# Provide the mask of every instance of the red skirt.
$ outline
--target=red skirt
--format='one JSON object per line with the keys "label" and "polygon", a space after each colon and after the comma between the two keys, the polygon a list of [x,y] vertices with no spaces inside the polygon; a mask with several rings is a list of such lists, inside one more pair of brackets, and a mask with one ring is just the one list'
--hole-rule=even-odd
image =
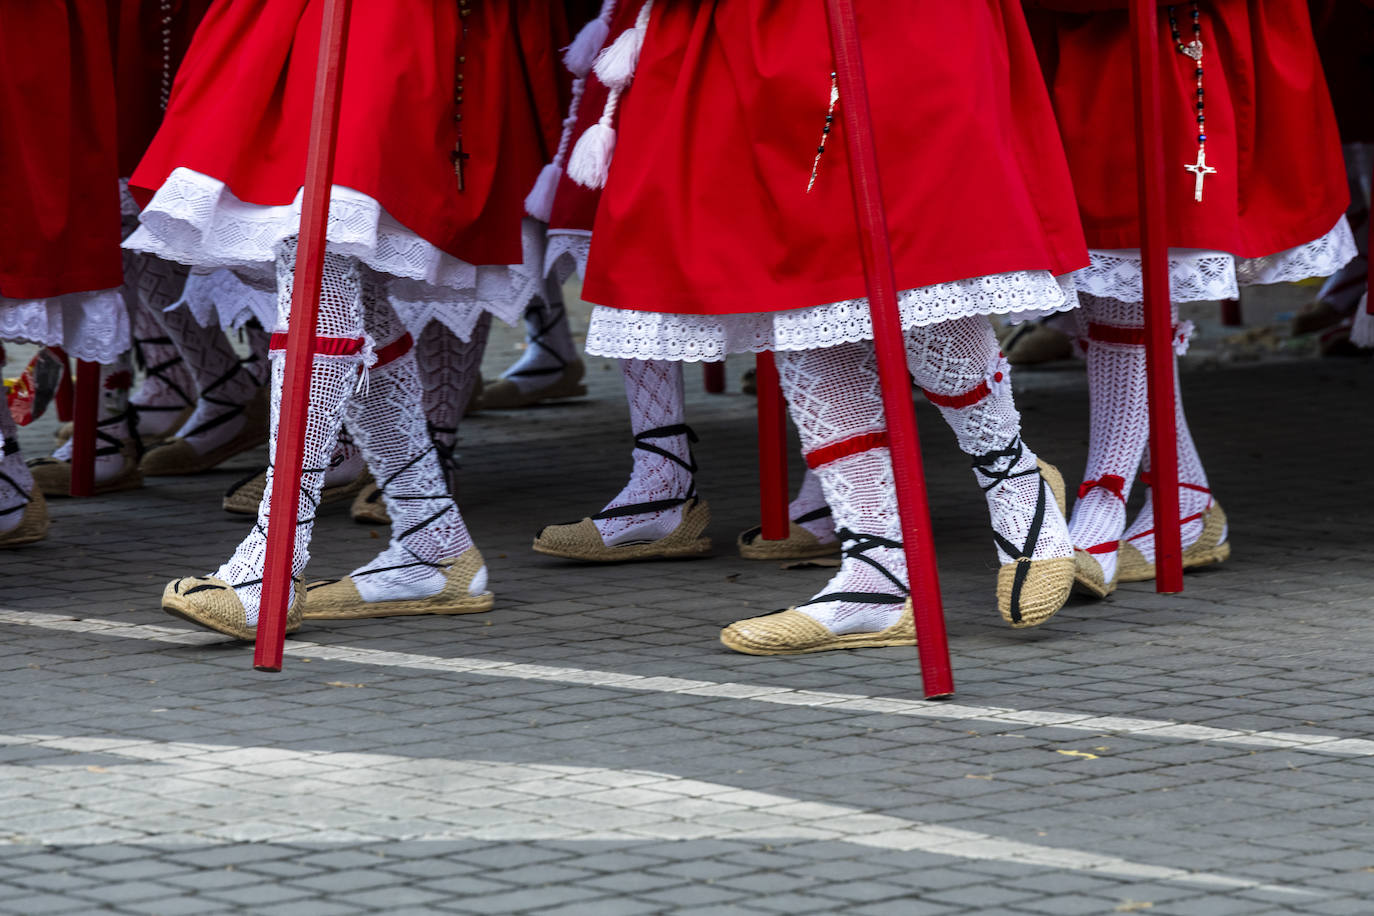
{"label": "red skirt", "polygon": [[[656,3],[635,79],[621,110],[617,154],[598,210],[584,296],[592,301],[627,309],[696,314],[725,314],[786,310],[861,298],[865,290],[841,117],[836,119],[813,192],[806,190],[830,99],[832,62],[824,4],[774,0],[719,0],[709,3]],[[957,3],[865,4],[859,16],[899,289],[908,289],[1012,271],[1070,272],[1088,261],[1071,186],[1043,82],[1018,0],[969,0]]]}
{"label": "red skirt", "polygon": [[[1198,154],[1195,62],[1174,48],[1165,11],[1161,10],[1159,52],[1164,80],[1164,132],[1169,246],[1220,251],[1247,258],[1269,255],[1310,242],[1331,231],[1349,203],[1340,140],[1305,0],[1211,0],[1201,5],[1207,161],[1217,172],[1206,179],[1202,203],[1194,201],[1195,179],[1183,166],[1194,163]],[[1126,10],[1087,14],[1056,13],[1049,59],[1052,94],[1090,248],[1098,249],[1139,248],[1130,34]],[[1177,7],[1183,41],[1192,41],[1190,7]],[[1047,7],[1062,4],[1065,0],[1044,0]]]}
{"label": "red skirt", "polygon": [[105,0],[28,0],[0,5],[0,179],[0,298],[31,300],[115,287],[122,283],[115,116],[107,16]]}
{"label": "red skirt", "polygon": [[[520,263],[522,257],[520,227],[524,197],[556,143],[562,91],[555,67],[561,10],[537,1],[472,3],[463,17],[453,0],[391,0],[355,5],[347,49],[335,183],[377,201],[393,220],[444,253],[472,265]],[[323,0],[219,0],[211,6],[182,63],[163,125],[132,177],[134,192],[142,204],[180,167],[220,181],[239,202],[268,207],[292,204],[303,184]]]}

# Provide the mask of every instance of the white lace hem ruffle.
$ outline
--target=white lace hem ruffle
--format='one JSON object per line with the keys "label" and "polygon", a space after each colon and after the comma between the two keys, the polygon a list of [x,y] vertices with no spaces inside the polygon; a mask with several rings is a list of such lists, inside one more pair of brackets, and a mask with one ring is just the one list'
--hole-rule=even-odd
{"label": "white lace hem ruffle", "polygon": [[[694,315],[637,311],[598,306],[594,308],[586,339],[586,351],[592,355],[615,358],[717,361],[732,353],[815,349],[872,339],[873,331],[866,297],[807,308],[777,312],[724,315]],[[1057,278],[1046,271],[1018,271],[938,284],[903,291],[898,296],[902,325],[908,329],[975,315],[1003,315],[1016,322],[1074,308],[1078,303],[1071,275]]]}
{"label": "white lace hem ruffle", "polygon": [[[1170,295],[1173,302],[1208,301],[1238,298],[1240,287],[1288,282],[1333,274],[1358,254],[1356,244],[1346,217],[1342,216],[1333,229],[1316,240],[1267,256],[1247,259],[1216,251],[1171,248],[1169,254]],[[1127,302],[1142,302],[1144,298],[1140,251],[1136,249],[1090,250],[1091,264],[1075,274],[1079,292]]]}
{"label": "white lace hem ruffle", "polygon": [[0,297],[0,340],[24,341],[42,346],[56,346],[64,348],[68,355],[76,359],[102,363],[112,363],[131,346],[131,332],[127,305],[120,290],[113,290],[73,293],[45,299],[25,300]]}
{"label": "white lace hem ruffle", "polygon": [[591,232],[584,230],[550,230],[548,234],[547,250],[543,268],[543,276],[553,275],[560,285],[575,273],[580,278],[584,278],[590,250]]}
{"label": "white lace hem ruffle", "polygon": [[[332,188],[327,236],[331,252],[354,258],[387,278],[386,292],[398,310],[417,305],[429,310],[430,318],[471,326],[482,309],[501,316],[520,311],[539,286],[541,265],[475,266],[439,250],[389,215],[377,200],[355,190],[337,185]],[[125,243],[125,247],[196,267],[202,273],[229,267],[252,287],[265,289],[274,287],[276,251],[281,242],[299,233],[303,190],[290,205],[265,206],[241,201],[218,179],[186,168],[176,168],[141,214],[141,226]],[[233,316],[243,315],[243,307],[231,306],[226,310]],[[472,315],[447,315],[448,310]]]}

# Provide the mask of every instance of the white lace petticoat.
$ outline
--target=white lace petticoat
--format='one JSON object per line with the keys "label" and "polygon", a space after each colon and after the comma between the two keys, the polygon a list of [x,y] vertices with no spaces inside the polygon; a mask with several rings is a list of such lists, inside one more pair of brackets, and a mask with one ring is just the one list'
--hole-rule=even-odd
{"label": "white lace petticoat", "polygon": [[[1271,255],[1254,258],[1241,258],[1219,251],[1173,248],[1169,250],[1170,295],[1173,302],[1208,301],[1238,298],[1240,287],[1298,281],[1334,273],[1357,255],[1356,244],[1346,217],[1342,216],[1332,230],[1315,240]],[[1144,299],[1140,251],[1136,249],[1090,250],[1091,264],[1075,274],[1078,292],[1128,302],[1140,302]]]}
{"label": "white lace petticoat", "polygon": [[580,278],[585,277],[585,271],[589,256],[591,237],[591,232],[586,230],[561,230],[549,229],[548,234],[546,255],[543,267],[544,276],[553,276],[560,285],[575,273]]}
{"label": "white lace petticoat", "polygon": [[131,346],[131,331],[127,305],[119,289],[67,294],[45,299],[24,300],[0,297],[0,340],[22,341],[44,346],[63,347],[68,355],[76,359],[102,363],[112,363]]}
{"label": "white lace petticoat", "polygon": [[[525,264],[504,266],[475,266],[441,251],[390,216],[376,199],[355,190],[335,184],[332,189],[327,235],[330,251],[355,259],[387,278],[386,293],[407,324],[417,331],[431,320],[439,320],[461,336],[469,335],[481,312],[488,311],[510,324],[519,319],[530,299],[539,291],[543,248],[532,254],[526,240],[526,258],[539,258]],[[299,233],[303,191],[288,205],[265,206],[241,201],[218,179],[186,168],[176,168],[140,215],[141,227],[125,242],[124,247],[193,266],[202,274],[221,268],[233,269],[252,289],[274,289],[277,245]],[[243,304],[217,304],[218,311],[242,317]],[[220,315],[220,324],[230,326],[234,320]]]}
{"label": "white lace petticoat", "polygon": [[[586,339],[586,351],[592,355],[615,358],[693,361],[719,361],[730,353],[816,349],[873,338],[873,330],[866,297],[788,311],[719,315],[695,315],[638,311],[599,306],[594,307]],[[1056,277],[1047,271],[1017,271],[913,288],[897,295],[903,328],[925,326],[973,315],[1000,315],[1019,321],[1075,308],[1078,303],[1071,276]]]}

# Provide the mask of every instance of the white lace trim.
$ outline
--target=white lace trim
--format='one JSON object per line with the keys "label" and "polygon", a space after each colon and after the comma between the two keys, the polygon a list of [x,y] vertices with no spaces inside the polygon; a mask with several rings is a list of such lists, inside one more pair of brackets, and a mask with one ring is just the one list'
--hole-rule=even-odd
{"label": "white lace trim", "polygon": [[[1288,282],[1332,274],[1358,254],[1347,218],[1343,215],[1333,229],[1316,240],[1267,256],[1247,259],[1216,251],[1171,248],[1169,254],[1170,295],[1173,302],[1224,300],[1238,297],[1240,287]],[[1077,273],[1078,290],[1095,296],[1129,302],[1143,302],[1141,252],[1137,249],[1090,250],[1091,264]]]}
{"label": "white lace trim", "polygon": [[226,268],[207,271],[193,270],[188,277],[181,297],[167,309],[186,307],[201,327],[210,327],[217,324],[225,330],[236,330],[255,318],[265,330],[274,330],[277,319],[277,298],[274,284],[270,289],[249,282]]}
{"label": "white lace trim", "polygon": [[[444,306],[485,309],[500,315],[521,311],[541,277],[524,265],[477,267],[441,251],[390,216],[376,199],[355,190],[337,185],[332,188],[327,236],[331,252],[355,258],[373,270],[392,278],[386,292],[398,309],[424,302],[440,317]],[[299,232],[303,190],[290,205],[266,206],[240,201],[220,180],[185,168],[176,168],[141,214],[141,226],[125,243],[125,247],[206,270],[232,268],[252,285],[268,288],[275,282],[276,246]]]}
{"label": "white lace trim", "polygon": [[[815,349],[870,339],[874,336],[866,297],[837,303],[787,311],[725,315],[693,315],[636,311],[597,306],[593,311],[586,339],[586,351],[592,355],[615,358],[719,361],[729,353]],[[898,294],[903,329],[930,325],[972,315],[1003,315],[1019,321],[1071,309],[1078,304],[1071,274],[1057,278],[1046,271],[1016,271],[910,289]]]}
{"label": "white lace trim", "polygon": [[116,289],[75,293],[45,299],[25,300],[0,297],[0,340],[24,341],[44,346],[60,346],[73,358],[100,363],[112,363],[131,346],[130,322],[124,296]]}
{"label": "white lace trim", "polygon": [[547,250],[543,270],[544,276],[553,275],[561,286],[575,272],[580,279],[584,277],[590,249],[591,232],[584,230],[550,230],[548,234]]}

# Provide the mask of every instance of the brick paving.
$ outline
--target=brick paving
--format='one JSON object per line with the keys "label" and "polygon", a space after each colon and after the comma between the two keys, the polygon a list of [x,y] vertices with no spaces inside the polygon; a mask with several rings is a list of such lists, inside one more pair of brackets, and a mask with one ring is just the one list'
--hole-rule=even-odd
{"label": "brick paving", "polygon": [[[0,560],[0,913],[229,914],[804,914],[1369,914],[1374,893],[1374,614],[1374,578],[1368,545],[1371,366],[1367,361],[1282,360],[1188,371],[1184,385],[1197,439],[1233,528],[1234,560],[1188,577],[1184,595],[1158,597],[1148,585],[1126,586],[1104,603],[1075,600],[1044,628],[1010,631],[993,606],[995,563],[980,492],[933,409],[919,405],[958,691],[954,704],[922,704],[915,652],[893,648],[791,658],[753,658],[727,653],[715,639],[722,624],[808,597],[830,573],[738,559],[733,536],[755,522],[751,399],[737,393],[742,360],[730,364],[731,394],[706,396],[689,369],[690,419],[701,435],[699,489],[712,505],[715,556],[695,561],[592,568],[535,555],[527,547],[537,527],[592,512],[624,482],[630,440],[613,365],[592,360],[588,399],[534,410],[480,414],[464,423],[462,505],[491,569],[498,606],[490,615],[313,624],[299,632],[280,676],[252,672],[247,646],[193,631],[157,610],[165,579],[213,570],[245,531],[245,520],[218,511],[220,491],[264,457],[248,455],[202,477],[152,479],[143,491],[55,504],[51,538]],[[1016,376],[1029,443],[1076,480],[1085,455],[1086,395],[1081,371],[1068,366]],[[343,574],[382,547],[380,530],[352,524],[340,505],[321,513],[310,574]],[[23,430],[29,455],[49,441],[51,422]],[[508,361],[513,336],[497,334],[488,370]]]}

